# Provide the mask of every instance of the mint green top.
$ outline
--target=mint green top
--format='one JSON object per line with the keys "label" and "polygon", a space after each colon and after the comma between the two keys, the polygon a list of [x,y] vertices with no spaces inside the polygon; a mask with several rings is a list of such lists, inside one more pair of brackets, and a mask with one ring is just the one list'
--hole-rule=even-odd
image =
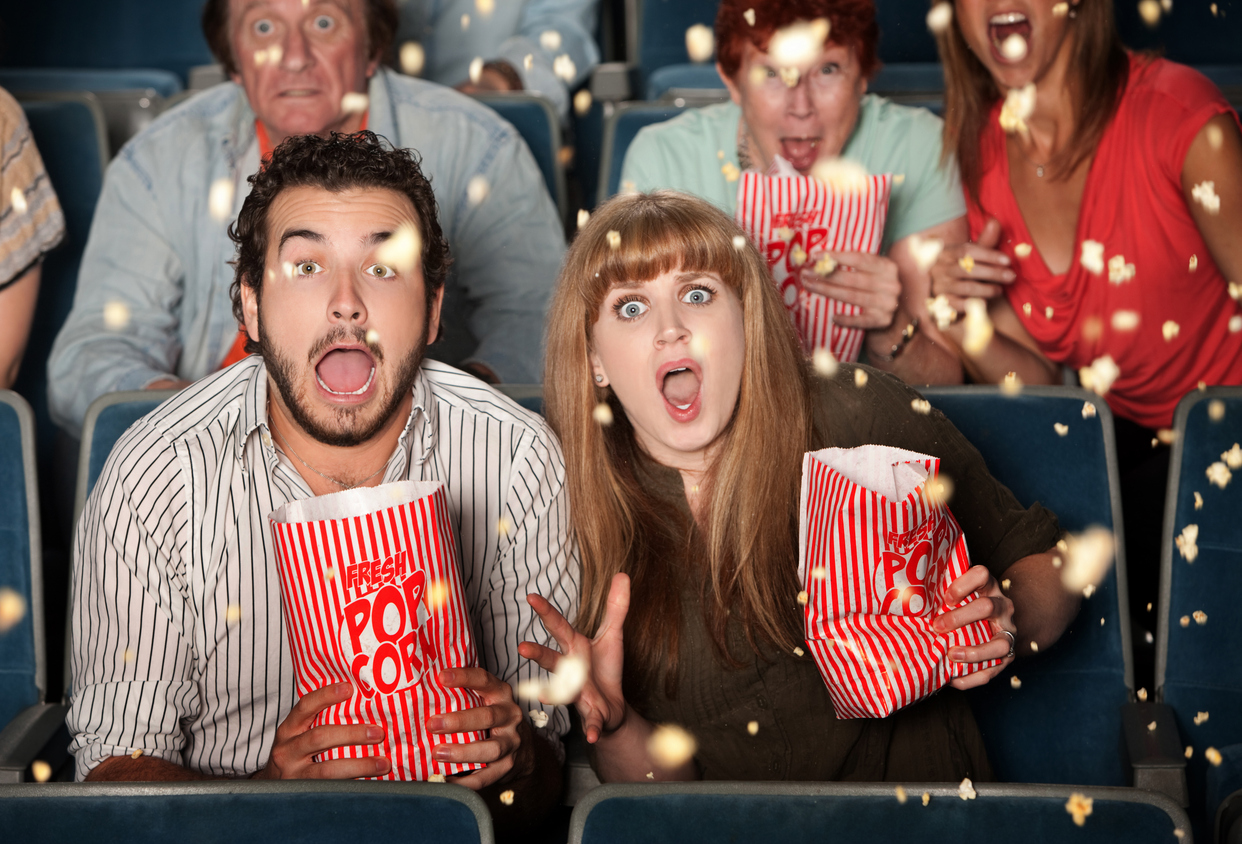
{"label": "mint green top", "polygon": [[[967,214],[957,167],[940,165],[942,120],[925,109],[899,105],[870,93],[862,99],[858,122],[841,155],[862,164],[872,174],[890,173],[905,177],[893,186],[881,251],[886,253],[894,242]],[[726,162],[738,165],[737,140],[741,108],[730,102],[686,111],[670,121],[642,128],[631,144],[624,160],[621,186],[645,192],[661,188],[674,189],[702,197],[732,215],[736,211],[737,181],[728,182],[722,170]]]}

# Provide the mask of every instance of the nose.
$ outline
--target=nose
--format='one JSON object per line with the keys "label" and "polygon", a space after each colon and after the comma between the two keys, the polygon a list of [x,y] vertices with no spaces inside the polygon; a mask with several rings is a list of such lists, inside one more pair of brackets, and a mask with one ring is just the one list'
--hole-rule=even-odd
{"label": "nose", "polygon": [[656,328],[655,343],[657,348],[663,348],[669,345],[688,342],[691,336],[691,332],[682,319],[679,309],[675,308],[661,308],[656,319]]}
{"label": "nose", "polygon": [[281,65],[284,70],[297,73],[304,70],[312,64],[312,59],[308,37],[298,28],[291,28],[283,40]]}
{"label": "nose", "polygon": [[802,73],[796,85],[788,89],[787,109],[791,116],[800,117],[807,117],[811,115],[813,108],[809,89],[810,83],[807,73]]}
{"label": "nose", "polygon": [[328,308],[329,321],[333,324],[342,324],[346,326],[362,326],[367,322],[368,314],[365,304],[360,294],[359,285],[351,273],[340,273],[332,293]]}

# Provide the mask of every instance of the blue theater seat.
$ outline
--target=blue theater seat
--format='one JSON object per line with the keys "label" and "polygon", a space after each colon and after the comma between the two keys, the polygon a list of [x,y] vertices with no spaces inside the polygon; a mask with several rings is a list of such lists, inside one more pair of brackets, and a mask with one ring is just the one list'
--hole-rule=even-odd
{"label": "blue theater seat", "polygon": [[[1238,597],[1242,590],[1242,466],[1229,470],[1233,477],[1224,488],[1210,481],[1206,471],[1242,440],[1242,387],[1217,387],[1191,393],[1179,403],[1174,418],[1175,441],[1172,447],[1162,555],[1160,598],[1157,620],[1156,683],[1157,699],[1172,708],[1183,744],[1194,748],[1187,767],[1191,819],[1208,829],[1224,797],[1242,787],[1242,623],[1238,611]],[[1175,544],[1191,524],[1197,527],[1196,554],[1192,563]],[[1221,751],[1223,763],[1217,768],[1204,759],[1208,746]]]}
{"label": "blue theater seat", "polygon": [[[976,799],[961,800],[956,784],[905,784],[906,801],[899,802],[894,784],[760,783],[651,784],[602,785],[576,804],[570,826],[570,844],[719,844],[723,842],[902,842],[921,841],[960,844],[1041,844],[1064,841],[1106,844],[1168,844],[1175,841],[1174,830],[1185,831],[1184,842],[1191,840],[1185,813],[1166,796],[1137,789],[1018,785],[975,785]],[[1091,813],[1079,828],[1065,806],[1075,790],[1092,799]],[[931,798],[923,805],[924,792]]]}
{"label": "blue theater seat", "polygon": [[600,161],[598,201],[602,203],[620,190],[621,174],[626,151],[640,129],[645,126],[671,119],[681,113],[685,108],[672,105],[655,104],[638,102],[618,105],[613,113],[605,122],[603,145]]}
{"label": "blue theater seat", "polygon": [[[1009,782],[1078,783],[1119,787],[1130,782],[1122,754],[1121,707],[1128,702],[1133,687],[1124,565],[1115,565],[1091,597],[1084,600],[1079,615],[1055,646],[1040,654],[1020,658],[1002,675],[969,695],[997,778]],[[1063,529],[1077,532],[1095,524],[1122,534],[1112,416],[1103,398],[1073,387],[1029,387],[1016,397],[1005,396],[998,388],[973,386],[922,390],[934,408],[944,413],[982,454],[991,473],[1010,488],[1024,506],[1038,501],[1056,513]],[[1095,417],[1083,418],[1082,410],[1086,401],[1095,406]],[[1011,674],[1022,680],[1020,689],[1010,687]],[[1063,437],[1053,427],[1058,423],[1069,426]]]}
{"label": "blue theater seat", "polygon": [[496,94],[479,94],[474,97],[491,108],[517,129],[533,155],[545,180],[545,184],[562,220],[566,218],[567,198],[564,170],[558,159],[561,146],[561,131],[559,118],[552,103],[542,96],[527,93],[511,92]]}
{"label": "blue theater seat", "polygon": [[459,842],[463,844],[493,844],[492,817],[482,799],[469,789],[447,784],[392,782],[238,781],[189,783],[65,783],[0,786],[0,827],[9,841],[70,841],[87,844],[194,844],[227,841],[231,844],[270,844],[277,841],[322,842]]}
{"label": "blue theater seat", "polygon": [[686,30],[693,25],[698,24],[714,27],[719,0],[633,0],[626,4],[627,30],[635,35],[628,49],[630,63],[637,67],[638,77],[636,91],[645,90],[650,75],[662,67],[686,63],[689,58],[686,46]]}

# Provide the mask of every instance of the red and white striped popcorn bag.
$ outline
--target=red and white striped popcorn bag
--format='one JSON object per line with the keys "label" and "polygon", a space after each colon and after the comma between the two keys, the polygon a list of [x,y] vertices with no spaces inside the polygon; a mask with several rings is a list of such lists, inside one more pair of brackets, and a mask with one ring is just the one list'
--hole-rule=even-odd
{"label": "red and white striped popcorn bag", "polygon": [[877,254],[881,246],[892,184],[892,174],[868,176],[859,190],[836,190],[813,176],[764,175],[750,170],[740,175],[736,219],[767,260],[773,280],[794,323],[807,355],[826,347],[839,361],[857,361],[864,339],[865,330],[837,325],[834,316],[859,314],[862,309],[807,290],[802,283],[802,273],[812,272],[826,251],[856,251]]}
{"label": "red and white striped popcorn bag", "polygon": [[284,615],[299,697],[336,682],[353,683],[353,697],[320,713],[312,724],[378,724],[387,730],[380,745],[331,748],[317,760],[384,755],[393,767],[381,780],[425,780],[432,774],[448,775],[484,767],[480,764],[442,763],[431,758],[433,745],[483,740],[485,732],[432,735],[424,724],[431,715],[477,707],[482,701],[474,691],[440,686],[437,673],[444,668],[474,666],[478,661],[460,575],[456,542],[448,521],[445,495],[442,483],[405,481],[291,502],[269,515],[276,551]]}
{"label": "red and white striped popcorn bag", "polygon": [[930,629],[933,619],[978,597],[973,593],[955,606],[945,605],[945,590],[970,567],[964,535],[946,505],[927,492],[927,483],[939,474],[939,459],[893,447],[871,445],[850,449],[831,448],[805,454],[801,490],[799,579],[807,593],[805,628],[807,643],[828,686],[838,719],[884,717],[936,691],[954,678],[1000,664],[1001,659],[977,664],[948,661],[950,647],[983,645],[994,636],[990,622],[982,619],[944,635]]}

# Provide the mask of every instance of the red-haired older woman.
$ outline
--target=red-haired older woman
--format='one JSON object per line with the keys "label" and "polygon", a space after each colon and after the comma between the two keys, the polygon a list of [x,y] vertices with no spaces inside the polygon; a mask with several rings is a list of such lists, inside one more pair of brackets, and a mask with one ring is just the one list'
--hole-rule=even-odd
{"label": "red-haired older woman", "polygon": [[[837,317],[838,324],[868,329],[866,348],[870,364],[894,371],[910,383],[960,382],[961,367],[927,315],[928,276],[915,257],[914,236],[957,242],[966,239],[965,209],[955,164],[941,162],[941,120],[926,110],[903,107],[867,92],[868,81],[880,66],[875,52],[879,35],[873,0],[722,0],[715,25],[719,71],[733,102],[689,110],[671,121],[641,130],[627,151],[622,173],[622,186],[643,192],[666,187],[700,196],[730,214],[737,208],[737,169],[767,171],[778,154],[805,176],[818,161],[841,155],[864,165],[870,172],[900,175],[892,193],[879,257],[861,253],[834,253],[838,263],[855,271],[839,270],[820,280],[808,272],[802,278],[809,290],[863,308],[859,315]],[[823,19],[829,22],[827,41],[813,57],[792,65],[787,57],[768,53],[774,34],[792,25]],[[795,65],[799,73],[791,86],[786,75]],[[919,327],[912,337],[902,333],[911,323]]]}
{"label": "red-haired older woman", "polygon": [[[960,311],[965,297],[986,297],[996,333],[981,354],[961,356],[976,380],[996,382],[1013,370],[1027,383],[1058,383],[1060,365],[1113,377],[1105,397],[1115,415],[1135,619],[1150,618],[1145,607],[1155,600],[1168,449],[1156,443],[1157,430],[1170,427],[1177,402],[1199,384],[1242,384],[1242,307],[1230,297],[1230,282],[1242,282],[1242,138],[1233,109],[1210,82],[1194,70],[1168,61],[1125,52],[1115,29],[1112,0],[956,0],[954,22],[938,36],[946,75],[946,149],[957,153],[968,197],[972,243],[945,249],[932,271],[935,289]],[[1001,126],[1003,103],[1011,91],[1015,107]],[[962,339],[960,322],[947,335]]]}
{"label": "red-haired older woman", "polygon": [[[589,679],[577,702],[602,780],[733,779],[957,781],[991,776],[981,739],[963,695],[948,688],[885,719],[835,719],[829,693],[804,645],[803,619],[797,602],[798,512],[802,456],[806,450],[882,443],[936,455],[957,486],[952,505],[976,564],[949,587],[954,602],[977,589],[980,598],[937,619],[939,634],[976,619],[990,618],[994,637],[979,648],[951,648],[948,658],[963,663],[1004,657],[1052,644],[1073,616],[1079,599],[1063,590],[1050,551],[1059,534],[1055,517],[1038,505],[1025,509],[989,475],[980,456],[939,412],[921,416],[910,404],[918,395],[890,375],[872,370],[864,383],[846,363],[831,380],[812,376],[763,259],[754,248],[734,249],[740,229],[718,209],[684,193],[662,192],[616,199],[597,211],[570,248],[549,315],[545,386],[547,418],[563,443],[573,531],[583,560],[579,633],[538,595],[528,598],[564,651],[587,662]],[[647,740],[658,722],[678,723],[698,740],[696,756],[670,768],[652,759]],[[524,642],[521,654],[554,671],[560,655],[547,647]],[[959,689],[986,682],[1002,670],[997,666],[952,682]]]}

